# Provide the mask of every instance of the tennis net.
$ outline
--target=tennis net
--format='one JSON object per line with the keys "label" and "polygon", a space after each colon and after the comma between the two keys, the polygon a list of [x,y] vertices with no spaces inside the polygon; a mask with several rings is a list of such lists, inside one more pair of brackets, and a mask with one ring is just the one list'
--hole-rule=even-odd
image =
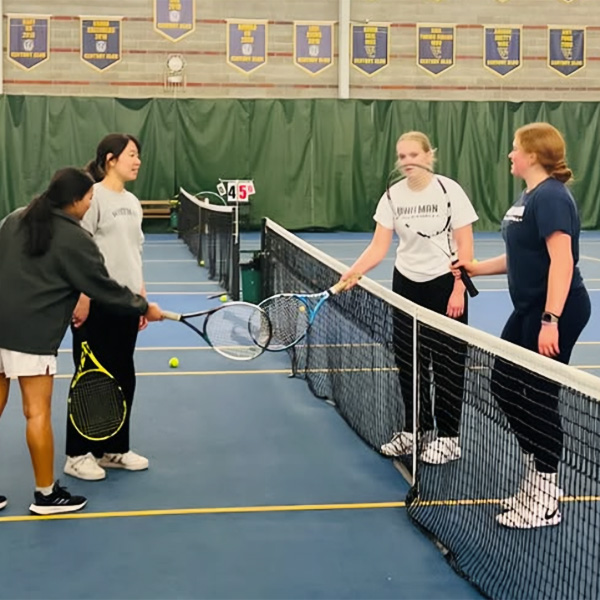
{"label": "tennis net", "polygon": [[238,300],[240,292],[239,267],[240,257],[238,232],[236,227],[234,208],[227,206],[212,205],[207,201],[198,199],[181,188],[179,195],[178,230],[179,237],[185,242],[191,252],[196,258],[199,265],[207,269],[209,279],[218,281],[219,285],[228,292],[231,299]]}
{"label": "tennis net", "polygon": [[[357,288],[329,300],[319,314],[306,339],[290,351],[294,375],[305,379],[315,395],[329,400],[357,433],[377,451],[408,424],[415,414],[412,453],[406,461],[411,469],[407,511],[414,523],[437,543],[454,569],[485,595],[492,598],[592,599],[600,597],[600,383],[599,379],[418,307],[365,277]],[[322,291],[337,281],[345,266],[267,219],[263,227],[263,294]],[[452,440],[454,431],[460,436],[460,458]],[[543,473],[557,469],[558,475]]]}

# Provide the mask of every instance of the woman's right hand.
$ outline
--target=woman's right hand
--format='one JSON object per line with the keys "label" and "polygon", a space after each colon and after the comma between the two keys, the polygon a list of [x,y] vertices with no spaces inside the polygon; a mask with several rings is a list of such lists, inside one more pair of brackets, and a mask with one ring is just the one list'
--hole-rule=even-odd
{"label": "woman's right hand", "polygon": [[159,305],[155,303],[149,303],[148,308],[144,316],[147,320],[149,322],[162,321],[164,318],[162,311]]}
{"label": "woman's right hand", "polygon": [[339,283],[345,282],[344,292],[352,288],[358,283],[362,276],[362,274],[357,271],[353,269],[351,269],[346,272],[340,277]]}
{"label": "woman's right hand", "polygon": [[79,299],[75,308],[73,312],[72,319],[72,323],[75,328],[81,327],[87,319],[89,315],[90,307],[90,298],[82,294]]}
{"label": "woman's right hand", "polygon": [[475,260],[471,261],[457,260],[450,265],[452,273],[456,279],[461,279],[461,267],[464,269],[469,277],[474,277],[479,275],[478,268],[478,262]]}

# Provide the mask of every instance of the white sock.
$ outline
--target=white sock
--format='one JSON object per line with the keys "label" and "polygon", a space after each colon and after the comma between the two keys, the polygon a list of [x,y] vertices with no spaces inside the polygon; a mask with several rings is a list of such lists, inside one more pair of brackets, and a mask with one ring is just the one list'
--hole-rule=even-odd
{"label": "white sock", "polygon": [[53,492],[54,484],[46,487],[42,487],[36,486],[35,490],[38,492],[41,492],[44,496],[48,496],[49,495]]}

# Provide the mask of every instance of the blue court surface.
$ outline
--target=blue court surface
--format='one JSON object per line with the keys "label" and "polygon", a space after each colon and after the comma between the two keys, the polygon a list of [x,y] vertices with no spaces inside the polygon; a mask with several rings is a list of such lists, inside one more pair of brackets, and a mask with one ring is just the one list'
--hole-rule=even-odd
{"label": "blue court surface", "polygon": [[[110,471],[105,481],[85,482],[62,475],[67,391],[72,371],[69,337],[63,342],[54,397],[57,477],[73,492],[89,496],[88,506],[83,512],[59,518],[32,517],[27,510],[33,494],[33,478],[24,436],[24,421],[16,385],[0,426],[0,493],[9,496],[9,505],[0,515],[0,540],[4,550],[0,564],[0,598],[144,598],[261,599],[336,598],[457,599],[476,598],[480,595],[453,571],[434,544],[410,523],[403,505],[408,486],[391,462],[365,445],[329,404],[315,398],[303,381],[289,378],[290,364],[285,354],[266,354],[251,362],[230,362],[202,344],[200,338],[176,322],[152,324],[140,335],[137,356],[138,385],[132,423],[132,448],[150,458],[150,470],[137,473]],[[147,235],[144,267],[149,296],[164,308],[184,312],[219,305],[211,296],[222,293],[174,235]],[[504,276],[478,279],[481,295],[470,304],[471,325],[497,335],[511,309]],[[362,252],[371,237],[364,234],[305,234],[301,237],[348,265]],[[572,365],[599,375],[598,310],[594,312],[574,354]],[[596,307],[600,290],[600,238],[585,233],[581,243],[581,267]],[[503,246],[497,235],[479,235],[475,244],[479,259],[499,254]],[[393,252],[368,276],[391,288]],[[244,249],[258,249],[259,235],[251,232],[243,237]],[[177,355],[180,368],[169,369],[168,360]]]}

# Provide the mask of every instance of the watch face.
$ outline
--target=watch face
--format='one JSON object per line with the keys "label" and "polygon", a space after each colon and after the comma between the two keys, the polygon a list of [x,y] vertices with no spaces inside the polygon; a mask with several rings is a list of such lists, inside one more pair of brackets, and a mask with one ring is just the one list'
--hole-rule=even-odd
{"label": "watch face", "polygon": [[178,55],[174,55],[168,58],[167,67],[172,71],[178,72],[182,70],[184,65],[182,57]]}

